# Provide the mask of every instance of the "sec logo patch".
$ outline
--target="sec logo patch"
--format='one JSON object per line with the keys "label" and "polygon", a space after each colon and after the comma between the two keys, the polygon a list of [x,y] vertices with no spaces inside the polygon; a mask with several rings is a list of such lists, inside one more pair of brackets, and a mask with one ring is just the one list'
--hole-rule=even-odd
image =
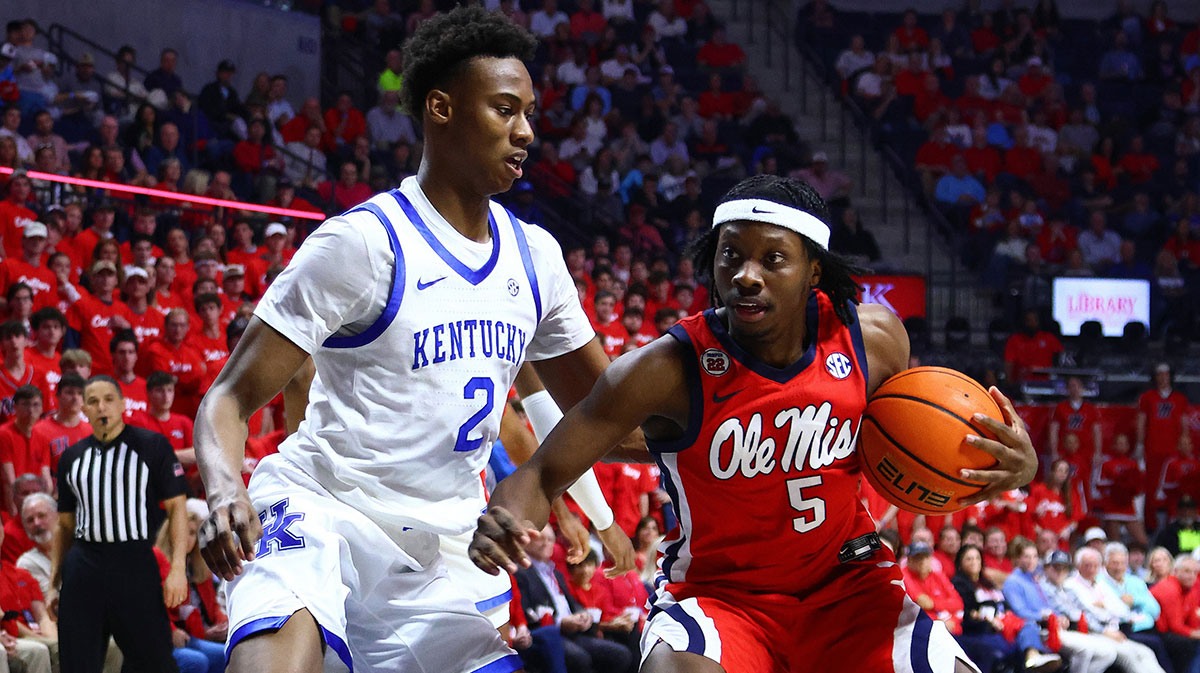
{"label": "sec logo patch", "polygon": [[844,354],[839,351],[828,356],[825,362],[826,369],[830,375],[837,379],[845,379],[852,372],[853,368],[850,359]]}
{"label": "sec logo patch", "polygon": [[701,356],[701,365],[704,371],[710,375],[715,376],[722,376],[728,371],[731,363],[730,358],[726,353],[720,350],[710,348],[703,352]]}

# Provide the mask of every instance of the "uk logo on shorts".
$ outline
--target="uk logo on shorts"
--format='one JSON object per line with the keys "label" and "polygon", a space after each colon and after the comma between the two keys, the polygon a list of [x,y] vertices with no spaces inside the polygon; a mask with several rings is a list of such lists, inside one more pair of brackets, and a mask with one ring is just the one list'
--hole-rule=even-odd
{"label": "uk logo on shorts", "polygon": [[[273,550],[283,551],[305,547],[304,538],[290,529],[296,522],[304,519],[304,513],[288,513],[289,499],[285,498],[271,505],[269,509],[259,513],[260,522],[264,525],[264,532],[256,551],[256,557],[263,557],[271,554]],[[269,512],[271,521],[267,522]]]}
{"label": "uk logo on shorts", "polygon": [[840,352],[836,352],[828,356],[825,362],[826,369],[830,375],[839,380],[844,379],[849,376],[853,369],[851,362],[848,356]]}
{"label": "uk logo on shorts", "polygon": [[730,356],[718,349],[710,348],[703,352],[701,356],[701,366],[706,373],[713,376],[722,376],[728,371],[731,363]]}

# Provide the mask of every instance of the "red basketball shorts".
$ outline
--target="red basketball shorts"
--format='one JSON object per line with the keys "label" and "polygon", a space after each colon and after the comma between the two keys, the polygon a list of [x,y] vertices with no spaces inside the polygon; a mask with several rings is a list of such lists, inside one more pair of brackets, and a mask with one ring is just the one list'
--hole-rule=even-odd
{"label": "red basketball shorts", "polygon": [[754,594],[709,584],[663,583],[652,599],[652,612],[643,633],[641,646],[643,661],[656,645],[704,656],[720,664],[727,673],[828,673],[832,669],[860,673],[954,673],[956,660],[970,661],[941,622],[932,620],[906,596],[899,567],[889,561],[870,560],[850,565],[837,578],[804,597],[780,594]]}

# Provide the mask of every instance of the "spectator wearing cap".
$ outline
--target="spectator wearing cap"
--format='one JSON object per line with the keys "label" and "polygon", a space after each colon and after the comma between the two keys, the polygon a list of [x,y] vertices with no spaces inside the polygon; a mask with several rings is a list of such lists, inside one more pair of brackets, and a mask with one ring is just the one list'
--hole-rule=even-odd
{"label": "spectator wearing cap", "polygon": [[1179,497],[1175,516],[1156,533],[1154,544],[1167,550],[1173,557],[1183,553],[1189,553],[1200,547],[1200,522],[1197,515],[1197,503],[1191,495],[1186,494]]}
{"label": "spectator wearing cap", "polygon": [[1071,556],[1062,550],[1054,550],[1045,560],[1042,577],[1038,581],[1038,586],[1058,621],[1058,637],[1062,645],[1062,651],[1071,658],[1072,665],[1070,669],[1073,673],[1103,673],[1117,660],[1118,650],[1115,640],[1098,632],[1085,633],[1087,623],[1083,621],[1084,608],[1076,595],[1065,588],[1064,583],[1071,573]]}
{"label": "spectator wearing cap", "polygon": [[232,138],[232,122],[242,113],[242,105],[238,94],[232,82],[236,67],[230,59],[223,59],[217,66],[215,80],[207,84],[201,89],[198,100],[199,108],[218,129],[221,135]]}
{"label": "spectator wearing cap", "polygon": [[42,414],[42,392],[35,386],[27,384],[17,388],[12,397],[13,413],[12,418],[0,426],[0,478],[3,482],[5,509],[10,515],[16,515],[20,510],[15,485],[18,478],[27,474],[33,474],[44,491],[52,491],[49,454],[32,455],[30,439],[33,427]]}
{"label": "spectator wearing cap", "polygon": [[8,182],[8,192],[4,201],[0,202],[0,236],[5,257],[20,257],[24,227],[29,223],[37,221],[37,214],[26,206],[32,192],[32,183],[23,169],[12,173]]}
{"label": "spectator wearing cap", "polygon": [[126,303],[130,314],[128,319],[140,343],[146,343],[160,338],[163,334],[164,314],[148,303],[151,290],[148,271],[140,266],[132,265],[125,269],[126,276],[121,294],[121,300]]}
{"label": "spectator wearing cap", "polygon": [[53,273],[43,265],[43,255],[46,245],[48,231],[46,225],[36,220],[25,224],[22,230],[21,251],[20,256],[8,257],[0,262],[0,294],[6,293],[14,283],[23,283],[32,290],[35,310],[51,306],[57,302],[57,279]]}
{"label": "spectator wearing cap", "polygon": [[934,572],[933,551],[929,545],[923,542],[914,542],[907,550],[907,563],[903,569],[904,585],[910,597],[932,618],[944,622],[948,630],[953,634],[961,634],[961,622],[963,615],[963,602],[947,575],[942,572]]}
{"label": "spectator wearing cap", "polygon": [[[178,381],[172,384],[172,398],[176,403],[173,410],[191,417],[195,412],[200,400],[202,383],[206,374],[206,367],[203,355],[189,340],[190,316],[182,309],[171,309],[165,320],[165,337],[151,344],[145,349],[146,357],[141,369],[148,374],[161,371],[173,375]],[[146,376],[149,394],[150,376]],[[155,404],[151,398],[151,408]]]}
{"label": "spectator wearing cap", "polygon": [[843,206],[848,205],[852,183],[849,177],[843,172],[829,168],[829,157],[823,150],[813,153],[810,167],[796,171],[793,177],[798,177],[814,187],[826,202],[832,206]]}
{"label": "spectator wearing cap", "polygon": [[118,298],[116,291],[118,275],[115,264],[107,260],[98,260],[89,268],[90,293],[84,293],[70,307],[67,314],[69,329],[67,343],[76,344],[91,356],[94,371],[108,373],[113,370],[108,346],[116,330],[131,328],[135,319],[127,305]]}

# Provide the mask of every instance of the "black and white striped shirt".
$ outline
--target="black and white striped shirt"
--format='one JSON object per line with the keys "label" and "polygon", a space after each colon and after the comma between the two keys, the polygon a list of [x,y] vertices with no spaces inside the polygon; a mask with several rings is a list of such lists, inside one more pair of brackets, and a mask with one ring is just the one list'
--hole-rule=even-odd
{"label": "black and white striped shirt", "polygon": [[112,442],[104,443],[92,435],[64,450],[58,465],[59,512],[75,514],[75,539],[92,542],[153,541],[166,514],[159,504],[164,500],[188,493],[183,471],[167,439],[160,434],[141,428],[127,426]]}

